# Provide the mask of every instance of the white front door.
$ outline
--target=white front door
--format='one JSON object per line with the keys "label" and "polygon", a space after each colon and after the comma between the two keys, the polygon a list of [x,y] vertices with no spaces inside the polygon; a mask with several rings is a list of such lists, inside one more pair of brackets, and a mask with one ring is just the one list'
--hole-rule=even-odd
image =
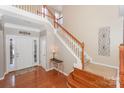
{"label": "white front door", "polygon": [[16,37],[15,44],[16,42],[16,68],[17,70],[22,69],[33,66],[33,49],[32,51],[33,48],[32,39],[31,39],[28,37],[29,38],[25,37]]}
{"label": "white front door", "polygon": [[6,39],[6,55],[7,67],[7,71],[10,72],[10,71],[22,69],[36,65],[39,63],[39,54],[38,50],[39,46],[38,48],[39,44],[38,46],[39,43],[38,38],[29,37],[21,36],[7,36]]}

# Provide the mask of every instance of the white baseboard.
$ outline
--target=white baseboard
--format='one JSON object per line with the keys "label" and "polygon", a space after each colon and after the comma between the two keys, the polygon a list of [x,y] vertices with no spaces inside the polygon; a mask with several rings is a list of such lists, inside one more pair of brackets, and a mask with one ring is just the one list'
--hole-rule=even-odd
{"label": "white baseboard", "polygon": [[[66,76],[68,76],[68,74],[54,67],[47,69],[45,69],[45,71],[49,71],[55,69],[57,71],[58,71]],[[0,80],[3,80],[4,79],[6,74],[8,74],[8,72],[3,73],[5,74],[0,78]],[[40,66],[39,64],[38,66]]]}
{"label": "white baseboard", "polygon": [[0,80],[3,80],[4,78],[4,76],[0,78]]}
{"label": "white baseboard", "polygon": [[118,67],[109,65],[100,63],[93,61],[91,61],[91,63],[100,65],[108,67],[113,68],[118,70],[120,68]]}
{"label": "white baseboard", "polygon": [[55,70],[65,75],[66,76],[68,76],[68,74],[54,67],[47,69],[45,69],[45,71],[49,71],[54,69]]}
{"label": "white baseboard", "polygon": [[6,74],[8,74],[8,72],[3,73],[5,74],[0,78],[0,80],[3,80],[4,79]]}
{"label": "white baseboard", "polygon": [[49,71],[54,69],[53,66],[52,68],[46,69],[45,70],[45,71]]}
{"label": "white baseboard", "polygon": [[68,74],[56,68],[54,68],[55,70],[65,75],[66,76],[68,76]]}
{"label": "white baseboard", "polygon": [[91,63],[100,65],[112,68],[117,69],[117,73],[116,84],[116,88],[120,88],[120,84],[119,75],[119,67],[109,65],[96,62],[92,61]]}

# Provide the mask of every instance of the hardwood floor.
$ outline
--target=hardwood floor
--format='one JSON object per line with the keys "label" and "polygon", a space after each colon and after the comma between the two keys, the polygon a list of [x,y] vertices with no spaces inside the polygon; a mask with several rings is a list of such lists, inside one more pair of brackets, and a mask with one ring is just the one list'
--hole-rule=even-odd
{"label": "hardwood floor", "polygon": [[6,75],[3,81],[2,79],[0,82],[0,87],[3,88],[67,88],[66,81],[67,83],[67,77],[60,73],[55,70],[53,70],[46,72],[43,68],[39,67],[35,67],[36,69],[32,71],[21,74],[16,75],[16,72],[12,72]]}

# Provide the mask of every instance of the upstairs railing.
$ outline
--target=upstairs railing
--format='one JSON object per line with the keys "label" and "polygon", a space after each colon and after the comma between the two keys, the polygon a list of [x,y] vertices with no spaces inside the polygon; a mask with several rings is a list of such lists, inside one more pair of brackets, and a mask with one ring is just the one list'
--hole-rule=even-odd
{"label": "upstairs railing", "polygon": [[68,46],[69,47],[70,47],[74,54],[81,60],[82,64],[82,68],[84,69],[84,43],[81,42],[72,34],[60,24],[58,22],[59,19],[62,19],[60,18],[57,19],[51,10],[45,5],[37,7],[36,6],[26,5],[16,5],[15,7],[19,8],[28,12],[30,12],[40,16],[48,19],[51,23],[52,25],[53,23],[54,27],[57,31],[57,32]]}
{"label": "upstairs railing", "polygon": [[37,15],[37,13],[38,15],[37,10],[41,9],[41,7],[37,7],[30,5],[12,5],[15,7],[21,9],[25,11],[30,12]]}

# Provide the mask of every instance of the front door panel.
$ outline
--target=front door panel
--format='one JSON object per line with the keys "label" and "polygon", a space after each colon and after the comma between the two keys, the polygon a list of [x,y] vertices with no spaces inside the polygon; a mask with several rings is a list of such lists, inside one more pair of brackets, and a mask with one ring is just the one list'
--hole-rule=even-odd
{"label": "front door panel", "polygon": [[36,65],[40,64],[39,63],[39,41],[37,40],[40,40],[36,37],[31,37],[21,36],[7,35],[6,38],[6,54],[7,72],[10,72],[16,70],[22,69]]}
{"label": "front door panel", "polygon": [[16,37],[16,69],[22,69],[33,66],[33,48],[32,43],[33,43],[31,38],[27,37],[29,38],[25,37]]}

